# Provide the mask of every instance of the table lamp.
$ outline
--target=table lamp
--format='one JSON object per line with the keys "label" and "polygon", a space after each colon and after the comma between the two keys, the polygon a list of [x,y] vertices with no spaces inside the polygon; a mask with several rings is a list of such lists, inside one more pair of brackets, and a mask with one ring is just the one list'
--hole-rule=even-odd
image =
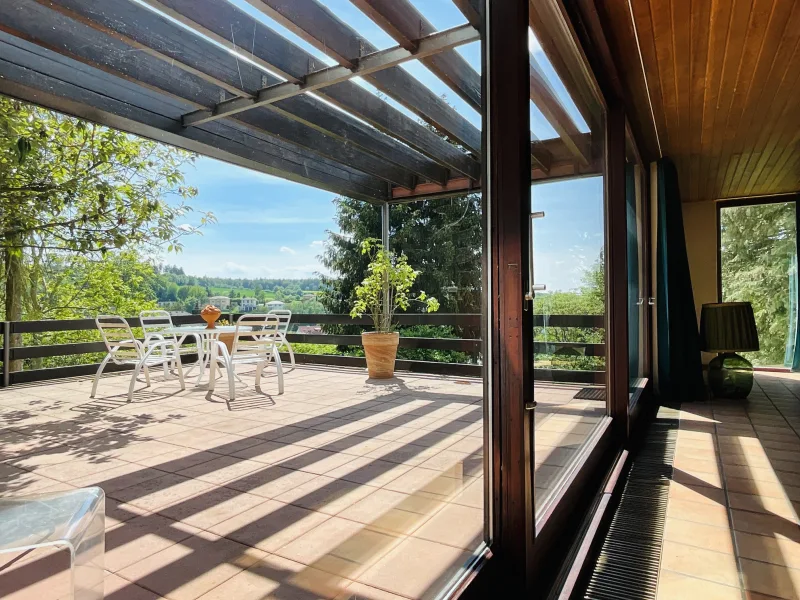
{"label": "table lamp", "polygon": [[749,302],[706,303],[702,306],[700,330],[702,351],[719,353],[709,364],[708,379],[713,396],[720,398],[743,399],[749,395],[753,385],[753,367],[749,361],[736,352],[759,351],[759,341],[752,307]]}

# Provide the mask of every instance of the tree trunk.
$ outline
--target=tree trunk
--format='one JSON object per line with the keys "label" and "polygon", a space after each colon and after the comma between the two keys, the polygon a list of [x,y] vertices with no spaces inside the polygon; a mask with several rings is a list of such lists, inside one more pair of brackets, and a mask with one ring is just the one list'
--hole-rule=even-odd
{"label": "tree trunk", "polygon": [[[5,320],[10,321],[17,321],[22,320],[22,292],[23,278],[22,274],[23,258],[21,253],[16,253],[8,250],[4,253],[5,271]],[[22,338],[21,334],[13,334],[11,337],[11,348],[21,346]],[[10,364],[10,371],[21,371],[23,366],[23,360],[13,360]]]}

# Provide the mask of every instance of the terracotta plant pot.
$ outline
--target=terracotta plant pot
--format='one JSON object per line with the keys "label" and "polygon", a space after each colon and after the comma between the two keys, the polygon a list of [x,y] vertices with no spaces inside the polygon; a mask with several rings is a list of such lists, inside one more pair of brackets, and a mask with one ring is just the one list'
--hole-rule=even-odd
{"label": "terracotta plant pot", "polygon": [[374,332],[364,332],[362,335],[362,342],[365,352],[369,376],[372,379],[388,379],[394,377],[394,370],[395,362],[399,340],[399,333],[395,332],[386,333]]}
{"label": "terracotta plant pot", "polygon": [[220,318],[221,314],[221,310],[215,306],[211,305],[206,305],[201,312],[200,315],[207,324],[207,329],[215,329],[215,322]]}
{"label": "terracotta plant pot", "polygon": [[234,333],[219,333],[219,340],[227,346],[229,353],[232,352],[233,343],[234,339]]}

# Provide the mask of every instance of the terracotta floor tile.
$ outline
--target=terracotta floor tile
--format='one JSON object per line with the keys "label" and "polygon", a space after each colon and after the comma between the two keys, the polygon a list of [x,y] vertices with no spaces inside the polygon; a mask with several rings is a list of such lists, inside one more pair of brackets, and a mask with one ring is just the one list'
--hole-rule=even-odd
{"label": "terracotta floor tile", "polygon": [[666,540],[663,545],[661,568],[694,577],[702,578],[722,584],[738,587],[739,583],[738,567],[734,556]]}
{"label": "terracotta floor tile", "polygon": [[794,568],[800,568],[800,539],[792,539],[779,534],[774,534],[770,536],[750,534],[736,531],[735,533],[739,555],[746,558]]}
{"label": "terracotta floor tile", "polygon": [[106,600],[162,600],[163,597],[151,591],[147,590],[132,583],[113,573],[106,574],[104,582],[104,591]]}
{"label": "terracotta floor tile", "polygon": [[207,530],[214,525],[264,502],[264,498],[225,487],[219,487],[204,491],[196,495],[185,498],[176,503],[158,510],[159,514],[192,526]]}
{"label": "terracotta floor tile", "polygon": [[688,485],[672,481],[669,491],[669,498],[673,499],[708,504],[723,506],[726,504],[724,491],[721,489],[704,486]]}
{"label": "terracotta floor tile", "polygon": [[193,478],[215,484],[220,485],[232,480],[240,478],[256,470],[265,468],[264,464],[256,461],[252,461],[231,456],[225,456],[215,455],[213,459],[177,472],[178,475]]}
{"label": "terracotta floor tile", "polygon": [[393,534],[408,534],[415,530],[440,510],[447,505],[442,502],[425,496],[405,494],[384,489],[379,489],[339,513],[339,517],[349,519],[364,524],[369,528]]}
{"label": "terracotta floor tile", "polygon": [[208,528],[211,532],[249,546],[252,546],[267,552],[273,552],[327,520],[329,515],[272,500],[264,500],[263,502],[228,519]]}
{"label": "terracotta floor tile", "polygon": [[701,598],[705,600],[742,600],[742,595],[738,586],[728,586],[662,569],[659,578],[657,600],[686,600],[696,598]]}
{"label": "terracotta floor tile", "polygon": [[118,575],[142,587],[175,600],[193,600],[224,582],[265,556],[263,552],[208,533],[203,533],[188,538],[121,570]]}
{"label": "terracotta floor tile", "polygon": [[798,526],[793,522],[782,517],[774,515],[738,510],[733,509],[731,514],[734,530],[763,535],[770,536],[778,534],[794,539],[798,536]]}
{"label": "terracotta floor tile", "polygon": [[364,528],[361,524],[336,517],[332,517],[278,550],[276,554],[285,558],[308,565],[319,570],[354,579],[366,569],[400,542],[401,538],[390,534]]}
{"label": "terracotta floor tile", "polygon": [[159,551],[198,533],[198,529],[153,513],[133,518],[106,530],[106,551],[104,559],[106,569],[112,572],[116,572],[123,568],[133,564]]}
{"label": "terracotta floor tile", "polygon": [[760,593],[789,600],[794,600],[800,597],[800,570],[793,569],[773,564],[742,558],[741,563],[745,588]]}
{"label": "terracotta floor tile", "polygon": [[246,492],[266,498],[273,498],[315,478],[314,474],[285,468],[277,465],[265,465],[265,469],[260,469],[242,477],[228,482],[226,487]]}
{"label": "terracotta floor tile", "polygon": [[413,532],[412,536],[435,542],[441,543],[471,551],[477,548],[483,538],[484,528],[484,515],[483,510],[455,504],[448,504]]}
{"label": "terracotta floor tile", "polygon": [[321,475],[313,478],[275,497],[278,501],[322,512],[330,515],[334,515],[378,489],[367,485],[354,483]]}
{"label": "terracotta floor tile", "polygon": [[453,547],[416,538],[408,538],[396,546],[373,566],[358,578],[359,582],[411,598],[421,597],[426,591],[441,589],[445,583],[469,558],[471,554]]}
{"label": "terracotta floor tile", "polygon": [[667,517],[725,528],[728,527],[728,515],[726,507],[714,504],[691,502],[675,499],[670,499],[667,510]]}
{"label": "terracotta floor tile", "polygon": [[777,498],[766,496],[729,492],[730,506],[736,509],[775,515],[797,522],[797,517],[791,502],[784,498]]}
{"label": "terracotta floor tile", "polygon": [[676,519],[668,518],[665,524],[664,539],[671,541],[715,551],[732,555],[734,554],[733,536],[731,531],[726,527],[718,527]]}
{"label": "terracotta floor tile", "polygon": [[174,474],[166,474],[135,485],[110,492],[110,496],[125,503],[130,504],[145,510],[153,511],[212,488],[212,484],[178,476]]}

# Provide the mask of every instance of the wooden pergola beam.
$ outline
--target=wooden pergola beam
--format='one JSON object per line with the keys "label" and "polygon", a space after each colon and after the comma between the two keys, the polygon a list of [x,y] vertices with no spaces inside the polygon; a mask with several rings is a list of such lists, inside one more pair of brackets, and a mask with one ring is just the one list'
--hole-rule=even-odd
{"label": "wooden pergola beam", "polygon": [[589,164],[590,156],[574,141],[581,133],[557,96],[555,91],[547,80],[534,56],[530,55],[530,95],[532,100],[577,159],[584,164]]}
{"label": "wooden pergola beam", "polygon": [[254,97],[238,97],[218,103],[213,109],[203,109],[184,115],[182,119],[184,126],[191,126],[231,116],[255,108],[267,105],[349,80],[355,77],[361,77],[417,59],[421,59],[458,46],[478,40],[480,34],[468,24],[432,34],[414,41],[412,49],[407,49],[402,45],[366,55],[357,60],[353,69],[346,66],[333,66],[310,73],[299,83],[289,81],[278,83],[258,90]]}
{"label": "wooden pergola beam", "polygon": [[[80,22],[70,19],[63,11],[54,11],[32,0],[18,0],[14,6],[0,4],[0,19],[4,29],[21,38],[30,40],[39,45],[121,78],[170,95],[190,106],[201,106],[206,103],[212,103],[219,94],[218,89],[203,79],[187,72],[171,70],[169,63],[149,54],[139,54],[115,37],[108,36]],[[241,121],[268,135],[277,137],[296,146],[297,150],[304,148],[310,158],[319,156],[348,165],[364,173],[369,174],[394,184],[406,187],[415,185],[415,177],[403,169],[376,156],[363,152],[357,146],[343,143],[339,140],[271,111],[259,111],[248,115]]]}
{"label": "wooden pergola beam", "polygon": [[[341,64],[352,68],[359,57],[377,51],[376,47],[316,0],[246,0],[252,5],[274,19]],[[383,92],[462,145],[476,155],[481,153],[481,132],[443,100],[402,68],[395,67],[376,72],[364,78]]]}
{"label": "wooden pergola beam", "polygon": [[[170,66],[191,73],[236,96],[251,97],[264,85],[279,83],[279,79],[261,69],[240,68],[234,55],[211,42],[198,37],[195,33],[138,4],[130,2],[110,2],[106,0],[37,0],[40,4],[62,13],[147,54],[168,62]],[[393,163],[424,179],[445,183],[448,171],[428,157],[342,111],[334,109],[313,96],[299,96],[275,103],[269,108],[328,135],[334,135],[344,142],[357,145],[367,152]]]}
{"label": "wooden pergola beam", "polygon": [[[291,81],[300,82],[305,75],[326,65],[300,47],[279,35],[261,22],[229,3],[210,0],[142,0],[156,9],[218,43],[235,49],[246,61],[244,70],[248,70],[247,61],[277,73]],[[342,109],[362,119],[388,135],[394,137],[451,170],[476,179],[480,177],[480,164],[464,152],[360,86],[352,82],[345,82],[324,88],[318,93]]]}
{"label": "wooden pergola beam", "polygon": [[175,117],[186,107],[186,103],[91,67],[43,47],[14,36],[0,28],[0,93],[107,126],[289,180],[372,202],[380,202],[386,199],[386,184],[379,179],[321,158],[314,159],[295,146],[267,136],[261,136],[243,126],[214,123],[198,128],[186,129],[181,127]]}
{"label": "wooden pergola beam", "polygon": [[481,31],[483,26],[483,2],[480,0],[453,0],[453,2],[466,18],[468,22]]}
{"label": "wooden pergola beam", "polygon": [[[393,188],[390,202],[408,202],[445,197],[480,191],[482,187],[482,182],[463,177],[449,179],[446,184],[420,183],[410,189],[404,188]],[[538,166],[531,168],[531,183],[556,180],[564,178],[569,178],[599,176],[603,173],[601,161],[595,160],[586,166],[571,159],[551,163],[547,171]]]}
{"label": "wooden pergola beam", "polygon": [[[394,39],[404,47],[410,50],[414,47],[416,39],[434,34],[437,30],[409,0],[351,0],[357,6]],[[453,51],[447,51],[436,55],[424,58],[420,61],[443,81],[476,111],[481,112],[481,77],[461,55]]]}

